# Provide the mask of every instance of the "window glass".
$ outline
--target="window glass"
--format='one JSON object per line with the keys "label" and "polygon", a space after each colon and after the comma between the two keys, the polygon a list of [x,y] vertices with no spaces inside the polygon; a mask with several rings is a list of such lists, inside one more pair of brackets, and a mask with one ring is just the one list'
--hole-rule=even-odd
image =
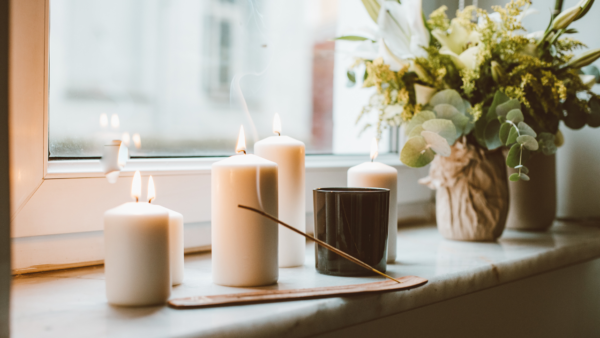
{"label": "window glass", "polygon": [[[233,154],[239,126],[244,124],[249,147],[257,140],[271,135],[273,114],[280,113],[284,133],[305,142],[308,153],[332,153],[334,141],[334,70],[339,73],[344,88],[345,69],[352,60],[345,60],[343,65],[334,68],[336,42],[331,39],[338,33],[339,2],[335,0],[282,1],[272,0],[50,0],[49,84],[49,159],[101,156],[103,144],[119,138],[129,145],[133,157],[208,156]],[[339,137],[356,138],[358,129],[353,127],[335,132]],[[354,121],[361,106],[340,117],[346,121]],[[354,92],[348,91],[335,96],[338,101]]]}

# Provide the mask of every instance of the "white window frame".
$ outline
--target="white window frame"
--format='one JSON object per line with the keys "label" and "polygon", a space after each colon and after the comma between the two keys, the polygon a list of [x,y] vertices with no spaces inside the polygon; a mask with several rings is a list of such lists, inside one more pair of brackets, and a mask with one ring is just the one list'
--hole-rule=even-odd
{"label": "white window frame", "polygon": [[[184,215],[186,226],[186,251],[196,251],[209,248],[210,240],[210,164],[223,158],[138,159],[130,159],[116,184],[109,184],[102,174],[99,160],[48,161],[48,64],[49,0],[30,0],[26,1],[11,1],[10,84],[10,122],[11,220],[13,244],[13,273],[20,273],[103,263],[102,216],[105,211],[129,200],[129,191],[134,170],[140,170],[144,176],[153,175],[157,186],[157,203],[178,211]],[[367,156],[316,156],[307,156],[306,167],[307,213],[312,213],[312,189],[322,186],[345,186],[347,168],[368,160]],[[400,203],[418,203],[431,201],[431,192],[417,185],[416,178],[424,176],[427,172],[401,166],[396,153],[379,156],[378,160],[399,169]]]}

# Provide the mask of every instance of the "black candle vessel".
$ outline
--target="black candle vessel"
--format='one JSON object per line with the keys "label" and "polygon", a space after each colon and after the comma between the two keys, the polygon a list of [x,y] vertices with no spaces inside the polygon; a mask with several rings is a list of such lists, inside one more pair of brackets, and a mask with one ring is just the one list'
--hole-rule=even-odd
{"label": "black candle vessel", "polygon": [[[313,191],[315,226],[315,237],[348,254],[355,257],[382,272],[386,272],[389,200],[389,190],[377,188],[320,188]],[[342,276],[352,276],[371,275],[375,273],[351,262],[337,254],[317,244],[315,248],[316,270],[323,274]]]}

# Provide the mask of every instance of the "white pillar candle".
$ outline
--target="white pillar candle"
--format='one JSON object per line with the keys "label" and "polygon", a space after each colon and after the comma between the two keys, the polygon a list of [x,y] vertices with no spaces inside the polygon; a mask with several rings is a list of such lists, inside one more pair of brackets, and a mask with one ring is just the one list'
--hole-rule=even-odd
{"label": "white pillar candle", "polygon": [[397,170],[390,166],[374,161],[378,154],[377,147],[377,140],[373,139],[371,150],[371,158],[372,162],[366,162],[353,167],[348,170],[347,183],[348,187],[366,187],[385,188],[390,190],[390,200],[388,227],[388,243],[387,262],[392,263],[396,260],[397,242]]}
{"label": "white pillar candle", "polygon": [[169,255],[169,214],[164,209],[144,202],[138,202],[141,191],[141,180],[139,172],[135,172],[132,187],[132,195],[136,202],[126,203],[118,207],[106,211],[104,215],[105,270],[106,293],[109,303],[114,305],[129,306],[140,306],[164,304],[169,297],[171,289]]}
{"label": "white pillar candle", "polygon": [[278,240],[278,227],[276,223],[258,214],[239,208],[238,204],[257,208],[278,217],[277,164],[255,155],[246,154],[243,128],[241,128],[236,152],[242,154],[231,157],[213,164],[211,172],[211,222],[212,244],[212,271],[214,283],[229,286],[257,286],[273,284],[278,280],[278,260],[277,256]]}
{"label": "white pillar candle", "polygon": [[[171,281],[172,285],[178,285],[182,283],[184,278],[184,235],[183,216],[179,213],[164,207],[157,205],[156,206],[163,209],[169,213],[169,254],[171,277]],[[152,176],[150,176],[148,184],[148,202],[150,203],[156,198],[154,182]]]}
{"label": "white pillar candle", "polygon": [[[305,147],[304,143],[288,136],[281,136],[281,124],[278,114],[274,116],[273,131],[279,136],[272,136],[255,143],[254,147],[256,155],[278,164],[278,183],[279,219],[305,233]],[[305,238],[280,225],[279,230],[279,246],[278,253],[279,267],[291,267],[304,265],[305,255]]]}

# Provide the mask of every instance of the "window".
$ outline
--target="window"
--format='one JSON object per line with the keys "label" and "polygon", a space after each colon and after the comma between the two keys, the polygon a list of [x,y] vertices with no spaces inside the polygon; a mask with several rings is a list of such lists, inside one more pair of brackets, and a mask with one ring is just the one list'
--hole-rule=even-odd
{"label": "window", "polygon": [[[103,145],[112,139],[122,139],[129,147],[133,157],[210,156],[232,154],[239,125],[244,123],[250,144],[271,134],[271,122],[274,112],[281,114],[286,134],[306,142],[308,153],[332,153],[335,43],[339,4],[337,0],[317,0],[284,2],[272,0],[143,1],[133,0],[52,0],[50,4],[49,75],[49,159],[100,157]],[[347,118],[353,120],[356,115],[347,111]],[[342,133],[356,136],[353,129]],[[348,66],[349,61],[343,60],[341,69]],[[243,100],[248,105],[246,114]]]}
{"label": "window", "polygon": [[[128,201],[132,173],[138,169],[145,175],[154,175],[158,195],[155,202],[180,212],[185,216],[186,248],[191,249],[210,244],[210,164],[218,159],[209,156],[233,154],[239,124],[246,125],[248,142],[271,135],[271,121],[275,111],[281,115],[285,133],[304,141],[311,154],[364,154],[355,156],[313,156],[307,158],[307,191],[323,185],[345,186],[347,168],[367,160],[372,131],[358,137],[361,126],[354,125],[356,117],[370,93],[360,88],[346,88],[346,70],[353,58],[347,51],[350,45],[330,40],[357,23],[341,18],[344,13],[352,13],[367,25],[372,24],[360,1],[311,0],[303,1],[251,0],[217,0],[195,1],[173,0],[34,0],[11,3],[11,160],[11,210],[14,259],[13,267],[18,270],[49,264],[74,266],[102,260],[102,215],[105,210]],[[127,140],[128,133],[132,157],[116,184],[109,184],[102,174],[99,159],[102,145],[113,138]],[[400,170],[403,196],[398,200],[404,203],[430,200],[431,193],[415,181],[427,173],[401,167],[396,154],[379,157]],[[256,129],[255,136],[238,95],[231,95],[231,86],[237,79]],[[391,143],[387,134],[379,149],[385,154]],[[311,193],[307,193],[307,213],[312,211]]]}

